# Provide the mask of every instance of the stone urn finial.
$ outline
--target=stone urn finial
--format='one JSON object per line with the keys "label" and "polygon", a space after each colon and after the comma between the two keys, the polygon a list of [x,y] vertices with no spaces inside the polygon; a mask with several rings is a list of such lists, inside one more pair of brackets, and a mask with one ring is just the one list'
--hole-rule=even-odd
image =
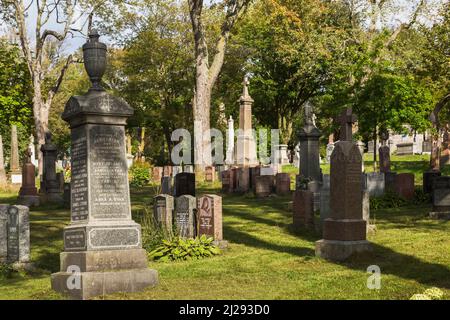
{"label": "stone urn finial", "polygon": [[106,68],[106,56],[107,48],[104,43],[99,42],[100,34],[94,29],[90,32],[88,41],[83,45],[83,53],[85,69],[89,76],[92,83],[91,90],[103,91],[104,90],[101,85],[101,79],[105,72]]}

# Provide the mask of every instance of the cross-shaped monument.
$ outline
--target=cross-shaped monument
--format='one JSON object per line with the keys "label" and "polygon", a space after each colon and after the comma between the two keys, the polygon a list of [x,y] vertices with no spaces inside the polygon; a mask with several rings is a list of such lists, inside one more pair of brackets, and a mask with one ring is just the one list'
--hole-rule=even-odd
{"label": "cross-shaped monument", "polygon": [[339,118],[339,121],[341,125],[340,134],[340,141],[352,141],[352,132],[353,124],[357,121],[357,117],[352,111],[352,107],[347,107],[341,114]]}

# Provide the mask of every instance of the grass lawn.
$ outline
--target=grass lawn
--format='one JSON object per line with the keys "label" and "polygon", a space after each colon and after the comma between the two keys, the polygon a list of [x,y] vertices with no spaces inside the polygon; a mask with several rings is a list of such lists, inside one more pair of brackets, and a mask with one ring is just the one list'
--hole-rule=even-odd
{"label": "grass lawn", "polygon": [[[150,262],[149,266],[160,273],[160,284],[155,288],[150,288],[140,293],[111,295],[103,298],[114,299],[408,299],[414,294],[433,286],[441,288],[450,300],[450,226],[448,222],[430,220],[426,216],[429,210],[429,206],[382,210],[371,212],[376,220],[377,232],[368,236],[374,247],[373,253],[357,256],[344,263],[330,263],[314,256],[314,242],[321,237],[317,233],[304,231],[296,232],[291,228],[292,216],[287,209],[290,198],[273,196],[262,200],[247,196],[223,195],[224,236],[230,243],[229,249],[219,256],[203,260],[172,263]],[[50,290],[50,274],[59,270],[59,253],[62,249],[62,229],[69,221],[69,211],[53,207],[42,207],[31,211],[31,231],[32,259],[41,270],[33,274],[17,274],[11,279],[0,279],[0,299],[62,299],[60,295]],[[147,187],[132,190],[133,215],[138,221],[142,215],[145,205],[149,203],[157,188]],[[366,287],[368,275],[365,270],[371,265],[378,265],[382,270],[381,290],[371,290]],[[401,161],[394,160],[394,165],[405,172],[419,172],[422,167],[413,166],[409,162],[427,166],[425,161],[418,160],[404,161],[404,168]],[[199,186],[198,194],[219,192],[218,184],[209,187],[203,184]],[[13,203],[14,193],[0,193],[0,203]]]}

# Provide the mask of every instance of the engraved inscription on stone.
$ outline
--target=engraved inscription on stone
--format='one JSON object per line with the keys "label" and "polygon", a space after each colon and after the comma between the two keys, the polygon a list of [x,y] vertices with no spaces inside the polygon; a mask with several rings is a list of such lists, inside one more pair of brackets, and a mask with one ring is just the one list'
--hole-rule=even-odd
{"label": "engraved inscription on stone", "polygon": [[214,237],[214,216],[212,210],[212,199],[211,199],[207,197],[203,197],[200,201],[199,208],[199,235],[204,235],[202,234],[212,237]]}
{"label": "engraved inscription on stone", "polygon": [[86,220],[88,216],[88,180],[87,157],[87,139],[85,129],[83,126],[72,130],[72,170],[71,193],[71,213],[72,221]]}
{"label": "engraved inscription on stone", "polygon": [[73,230],[65,231],[64,234],[64,243],[65,249],[74,250],[84,250],[86,247],[86,235],[84,230],[80,229],[81,230]]}
{"label": "engraved inscription on stone", "polygon": [[8,238],[7,243],[7,260],[10,262],[14,262],[19,260],[19,213],[17,207],[10,207],[8,211],[8,215],[7,238]]}
{"label": "engraved inscription on stone", "polygon": [[115,228],[97,228],[90,230],[89,234],[89,238],[90,246],[94,249],[120,248],[131,247],[135,247],[139,246],[140,242],[140,233],[138,227],[124,227],[122,228],[119,227]]}
{"label": "engraved inscription on stone", "polygon": [[125,156],[124,133],[124,128],[117,126],[94,125],[89,128],[89,141],[91,150],[89,168],[90,168],[91,194],[90,201],[91,215],[96,219],[127,219],[130,215],[129,194],[127,165]]}

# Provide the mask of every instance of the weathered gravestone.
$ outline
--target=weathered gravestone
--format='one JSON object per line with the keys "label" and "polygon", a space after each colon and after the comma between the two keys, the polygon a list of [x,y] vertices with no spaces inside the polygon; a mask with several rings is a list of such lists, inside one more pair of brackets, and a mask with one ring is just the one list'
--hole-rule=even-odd
{"label": "weathered gravestone", "polygon": [[323,239],[316,242],[316,255],[327,259],[339,261],[346,259],[356,252],[363,252],[371,249],[371,245],[366,239],[366,222],[363,218],[362,205],[362,177],[361,173],[362,159],[360,151],[356,144],[352,143],[352,125],[356,120],[351,108],[347,108],[341,116],[341,130],[340,141],[336,143],[335,148],[331,157],[330,180],[331,215],[329,219],[325,219],[323,227]]}
{"label": "weathered gravestone", "polygon": [[250,167],[250,188],[254,191],[255,191],[256,183],[256,177],[260,176],[261,174],[261,168],[260,166]]}
{"label": "weathered gravestone", "polygon": [[433,181],[433,187],[432,202],[433,206],[432,208],[432,212],[430,212],[430,218],[437,219],[450,220],[450,176],[443,176],[441,177],[436,177]]}
{"label": "weathered gravestone", "polygon": [[221,178],[222,186],[222,191],[223,193],[227,193],[232,192],[231,187],[231,170],[226,170],[222,172],[222,180]]}
{"label": "weathered gravestone", "polygon": [[414,174],[410,173],[400,173],[402,174],[397,174],[395,177],[395,193],[396,193],[401,197],[407,200],[412,200],[414,197],[415,186],[414,183]]}
{"label": "weathered gravestone", "polygon": [[287,173],[277,173],[275,177],[275,184],[276,192],[279,196],[280,195],[290,194],[290,182],[291,184],[290,175]]}
{"label": "weathered gravestone", "polygon": [[237,182],[237,190],[238,192],[245,193],[249,191],[250,187],[250,168],[248,167],[239,167],[237,173],[238,173]]}
{"label": "weathered gravestone", "polygon": [[56,170],[57,150],[56,146],[52,142],[52,135],[50,132],[46,132],[45,139],[45,144],[41,146],[41,150],[43,157],[43,178],[41,182],[40,196],[43,203],[48,202],[61,204],[63,201],[61,193],[60,183],[57,178]]}
{"label": "weathered gravestone", "polygon": [[168,165],[167,165],[163,167],[163,176],[172,176],[173,169],[172,166]]}
{"label": "weathered gravestone", "polygon": [[319,139],[321,135],[321,131],[315,126],[315,117],[313,107],[310,102],[307,102],[304,107],[305,125],[300,130],[299,136],[300,144],[300,170],[299,174],[304,178],[308,179],[311,181],[321,181],[321,175],[319,153]]}
{"label": "weathered gravestone", "polygon": [[160,183],[163,175],[163,167],[153,167],[152,172],[152,179],[154,183]]}
{"label": "weathered gravestone", "polygon": [[398,173],[394,172],[390,171],[392,172],[387,172],[383,175],[385,175],[385,192],[395,192],[395,182],[397,174]]}
{"label": "weathered gravestone", "polygon": [[72,177],[71,200],[71,224],[64,229],[64,250],[61,254],[61,271],[51,275],[52,289],[78,299],[85,299],[95,296],[120,292],[135,292],[158,283],[158,273],[154,270],[148,269],[146,251],[142,249],[141,226],[132,220],[131,212],[125,142],[125,127],[127,118],[133,114],[133,109],[123,100],[107,93],[101,86],[101,78],[106,68],[106,45],[98,41],[99,35],[94,29],[89,35],[89,41],[83,46],[84,64],[92,83],[91,89],[84,95],[71,97],[66,105],[62,118],[70,124],[71,132]]}
{"label": "weathered gravestone", "polygon": [[154,197],[154,218],[156,222],[164,228],[164,230],[170,234],[172,233],[173,218],[174,204],[174,198],[167,194],[161,194]]}
{"label": "weathered gravestone", "polygon": [[163,176],[161,179],[161,193],[171,195],[173,190],[172,191],[173,184],[173,180],[171,176]]}
{"label": "weathered gravestone", "polygon": [[273,176],[269,175],[262,175],[257,177],[256,176],[255,189],[255,195],[258,197],[266,197],[270,195],[272,190],[273,180]]}
{"label": "weathered gravestone", "polygon": [[205,181],[208,182],[214,182],[215,180],[215,168],[212,166],[206,166],[205,169]]}
{"label": "weathered gravestone", "polygon": [[194,238],[196,235],[196,198],[190,195],[183,195],[175,199],[175,221],[176,227],[179,233],[180,237],[187,238]]}
{"label": "weathered gravestone", "polygon": [[407,142],[405,143],[401,143],[397,144],[397,155],[412,155],[413,153],[413,143],[411,142]]}
{"label": "weathered gravestone", "polygon": [[371,172],[363,174],[363,189],[368,191],[371,197],[379,197],[383,195],[385,190],[385,174],[380,172]]}
{"label": "weathered gravestone", "polygon": [[198,236],[204,235],[210,238],[213,238],[216,245],[223,248],[227,246],[227,241],[223,240],[222,217],[222,199],[220,196],[207,194],[197,199],[198,228]]}
{"label": "weathered gravestone", "polygon": [[293,195],[293,224],[295,229],[302,228],[314,229],[314,215],[313,194],[311,191],[303,190],[296,190]]}
{"label": "weathered gravestone", "polygon": [[18,204],[28,206],[28,207],[33,206],[39,206],[40,202],[35,183],[35,166],[31,162],[31,151],[30,148],[27,152],[27,156],[24,162],[22,170],[22,181],[23,179],[22,185],[19,191],[19,195],[17,201]]}
{"label": "weathered gravestone", "polygon": [[183,195],[190,195],[195,197],[195,174],[193,173],[181,172],[183,173],[178,173],[175,177],[175,192],[174,196],[179,197]]}
{"label": "weathered gravestone", "polygon": [[0,205],[0,262],[13,264],[19,267],[26,267],[30,262],[30,237],[29,214],[29,208],[25,206]]}
{"label": "weathered gravestone", "polygon": [[320,190],[320,205],[319,209],[320,213],[320,224],[318,229],[320,229],[318,231],[322,232],[323,224],[325,220],[326,219],[330,217],[331,210],[330,207],[330,175],[323,175],[323,182],[322,186]]}

